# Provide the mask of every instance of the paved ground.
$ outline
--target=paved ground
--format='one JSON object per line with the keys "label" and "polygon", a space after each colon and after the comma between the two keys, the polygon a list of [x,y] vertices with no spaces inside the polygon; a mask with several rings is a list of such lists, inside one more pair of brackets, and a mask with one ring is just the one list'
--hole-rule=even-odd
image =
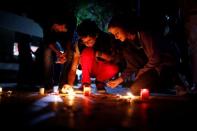
{"label": "paved ground", "polygon": [[133,130],[157,131],[164,130],[180,129],[193,130],[197,129],[196,125],[197,111],[196,96],[191,96],[179,97],[172,94],[154,94],[152,93],[148,101],[142,101],[139,96],[131,99],[126,96],[127,88],[121,88],[112,91],[108,90],[109,95],[101,92],[93,92],[93,94],[89,96],[85,96],[80,92],[76,92],[73,98],[66,94],[56,94],[45,91],[45,95],[39,95],[38,89],[22,91],[24,90],[8,89],[7,87],[0,96],[0,120],[2,129],[6,130],[14,128],[15,129],[49,129],[53,128],[57,129],[74,130],[102,130],[106,131]]}

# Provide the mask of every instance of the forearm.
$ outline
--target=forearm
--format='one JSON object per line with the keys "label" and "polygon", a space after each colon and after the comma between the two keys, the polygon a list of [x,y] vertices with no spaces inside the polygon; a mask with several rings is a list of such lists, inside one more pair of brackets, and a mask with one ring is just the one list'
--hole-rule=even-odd
{"label": "forearm", "polygon": [[141,38],[143,45],[144,50],[148,58],[148,62],[144,65],[144,67],[140,69],[138,75],[140,75],[147,71],[151,69],[153,69],[159,66],[160,62],[160,54],[157,47],[156,47],[154,39],[153,41],[153,36],[152,38],[149,34],[143,33],[141,33]]}
{"label": "forearm", "polygon": [[74,55],[73,62],[71,66],[71,68],[68,74],[68,84],[73,86],[75,81],[76,73],[78,66],[79,62],[79,58],[81,57]]}
{"label": "forearm", "polygon": [[68,74],[68,84],[72,86],[74,85],[76,74],[76,70],[70,70]]}
{"label": "forearm", "polygon": [[54,53],[55,51],[56,55],[59,55],[61,52],[55,47],[53,43],[51,43],[50,45],[49,43],[49,47]]}
{"label": "forearm", "polygon": [[112,57],[109,55],[100,51],[96,51],[96,57],[104,60],[109,62],[110,60],[111,62]]}

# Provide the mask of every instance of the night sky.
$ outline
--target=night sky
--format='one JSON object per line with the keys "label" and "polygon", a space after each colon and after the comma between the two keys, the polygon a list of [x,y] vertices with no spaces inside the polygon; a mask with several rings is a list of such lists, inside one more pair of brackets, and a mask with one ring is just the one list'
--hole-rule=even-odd
{"label": "night sky", "polygon": [[14,1],[12,0],[2,0],[0,3],[1,7],[0,7],[2,10],[6,10],[17,13],[17,14],[21,15],[25,15],[31,18],[36,19],[40,19],[47,15],[47,14],[51,12],[55,13],[56,12],[60,12],[68,9],[74,11],[81,5],[88,3],[93,2],[97,3],[107,8],[113,12],[117,13],[118,12],[126,12],[126,13],[134,11],[139,11],[139,8],[137,7],[137,3],[140,2],[140,14],[143,15],[149,15],[156,16],[161,14],[164,12],[175,12],[179,6],[181,6],[182,2],[176,2],[179,0],[123,0],[119,1],[109,0],[62,0],[52,0],[48,1],[44,0],[25,0],[27,1],[21,0]]}

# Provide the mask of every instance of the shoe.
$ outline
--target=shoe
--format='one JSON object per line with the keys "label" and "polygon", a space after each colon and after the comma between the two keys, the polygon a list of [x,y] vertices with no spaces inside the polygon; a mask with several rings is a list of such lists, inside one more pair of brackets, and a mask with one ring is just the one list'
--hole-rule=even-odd
{"label": "shoe", "polygon": [[178,96],[184,96],[188,94],[188,92],[186,88],[182,86],[178,85],[175,86],[176,94]]}

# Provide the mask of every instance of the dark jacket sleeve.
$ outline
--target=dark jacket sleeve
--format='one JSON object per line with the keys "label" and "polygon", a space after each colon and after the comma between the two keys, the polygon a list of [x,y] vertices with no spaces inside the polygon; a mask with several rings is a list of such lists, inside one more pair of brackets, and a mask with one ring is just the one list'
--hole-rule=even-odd
{"label": "dark jacket sleeve", "polygon": [[137,75],[137,77],[144,73],[145,72],[151,69],[157,69],[158,65],[159,67],[160,61],[160,56],[157,48],[156,47],[155,43],[152,36],[151,35],[151,34],[143,32],[140,32],[140,40],[144,50],[145,54],[147,55],[148,61],[144,66],[144,67],[140,69]]}
{"label": "dark jacket sleeve", "polygon": [[129,79],[135,72],[135,74],[140,70],[138,69],[142,68],[147,60],[147,58],[146,58],[142,49],[137,49],[133,47],[131,43],[128,43],[127,46],[125,42],[124,45],[122,49],[121,58],[122,56],[121,61],[123,64],[123,70],[121,74],[121,76],[125,81],[128,77]]}

